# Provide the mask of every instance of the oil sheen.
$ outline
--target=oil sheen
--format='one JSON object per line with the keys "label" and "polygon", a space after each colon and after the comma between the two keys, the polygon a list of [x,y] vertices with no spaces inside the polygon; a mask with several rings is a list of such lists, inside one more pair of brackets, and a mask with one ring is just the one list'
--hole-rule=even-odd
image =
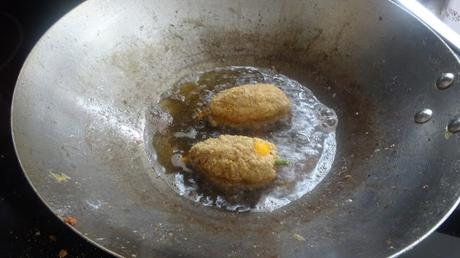
{"label": "oil sheen", "polygon": [[[320,102],[309,89],[294,80],[268,69],[249,67],[231,66],[193,74],[179,80],[169,91],[164,93],[158,103],[152,106],[147,114],[145,131],[146,149],[155,173],[179,195],[203,205],[241,212],[248,211],[267,212],[280,208],[300,198],[315,188],[330,171],[335,156],[336,148],[335,130],[339,121],[335,112]],[[287,165],[277,167],[277,179],[267,187],[258,190],[236,189],[231,192],[221,192],[200,178],[199,173],[188,168],[182,161],[182,156],[186,154],[193,144],[211,137],[217,137],[222,134],[232,134],[261,137],[277,145],[279,157],[288,161]],[[276,85],[287,95],[291,102],[291,114],[278,123],[270,125],[265,128],[239,130],[235,129],[210,126],[205,118],[201,117],[202,112],[213,96],[222,90],[240,85],[256,83],[270,83]]]}

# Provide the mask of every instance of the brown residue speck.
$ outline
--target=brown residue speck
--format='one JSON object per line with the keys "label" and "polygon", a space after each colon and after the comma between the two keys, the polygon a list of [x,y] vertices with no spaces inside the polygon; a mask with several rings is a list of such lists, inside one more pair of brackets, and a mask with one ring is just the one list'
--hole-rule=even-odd
{"label": "brown residue speck", "polygon": [[77,219],[75,217],[71,216],[65,216],[63,220],[64,222],[65,223],[71,226],[72,226],[76,225],[77,221]]}
{"label": "brown residue speck", "polygon": [[61,249],[58,254],[57,257],[59,258],[63,258],[67,256],[68,254],[67,250],[63,249]]}

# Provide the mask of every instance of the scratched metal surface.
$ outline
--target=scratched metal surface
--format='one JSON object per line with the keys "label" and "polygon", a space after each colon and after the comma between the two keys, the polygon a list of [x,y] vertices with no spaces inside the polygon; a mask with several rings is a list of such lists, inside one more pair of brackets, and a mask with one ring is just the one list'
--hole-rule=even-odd
{"label": "scratched metal surface", "polygon": [[[74,229],[90,240],[116,255],[128,257],[256,257],[375,257],[392,255],[405,248],[431,230],[450,210],[457,201],[460,189],[459,137],[444,135],[445,124],[459,109],[459,83],[444,91],[436,90],[434,83],[441,72],[458,72],[458,62],[442,42],[421,24],[389,2],[356,0],[344,1],[206,1],[93,0],[84,3],[65,16],[46,33],[30,54],[18,79],[13,102],[12,125],[16,150],[26,175],[41,198],[58,217],[73,216],[79,220]],[[288,206],[275,212],[237,214],[204,207],[181,198],[155,176],[147,158],[144,142],[145,112],[176,80],[192,72],[228,65],[272,67],[309,87],[322,102],[336,110],[339,118],[337,133],[338,150],[332,171],[314,191]],[[434,118],[424,125],[414,124],[413,114],[425,106],[434,110]]]}

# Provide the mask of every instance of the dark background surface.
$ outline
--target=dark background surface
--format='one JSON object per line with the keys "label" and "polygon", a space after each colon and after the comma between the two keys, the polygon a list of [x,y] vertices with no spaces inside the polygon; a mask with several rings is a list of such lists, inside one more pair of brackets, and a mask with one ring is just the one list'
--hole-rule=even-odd
{"label": "dark background surface", "polygon": [[[48,28],[67,12],[83,1],[79,0],[37,0],[33,1],[19,0],[0,0],[0,257],[58,257],[59,252],[63,249],[69,254],[65,257],[112,257],[87,242],[71,230],[58,219],[43,205],[27,182],[19,167],[14,151],[10,133],[10,106],[15,83],[21,67],[30,50]],[[458,209],[441,227],[438,231],[404,257],[460,257],[460,213]]]}
{"label": "dark background surface", "polygon": [[61,249],[65,249],[68,253],[67,257],[112,257],[90,244],[68,228],[43,205],[27,182],[19,167],[14,151],[10,134],[10,107],[13,90],[20,68],[31,49],[45,31],[62,16],[74,7],[84,1],[78,0],[34,0],[30,1],[22,0],[0,0],[0,257],[57,257]]}

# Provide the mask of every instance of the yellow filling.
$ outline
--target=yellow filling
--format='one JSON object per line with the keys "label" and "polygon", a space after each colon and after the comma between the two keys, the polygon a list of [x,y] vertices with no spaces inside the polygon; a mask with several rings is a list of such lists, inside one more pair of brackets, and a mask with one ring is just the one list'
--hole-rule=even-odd
{"label": "yellow filling", "polygon": [[271,148],[269,144],[261,141],[255,141],[254,146],[254,150],[256,154],[261,156],[265,156],[269,154],[270,154]]}

